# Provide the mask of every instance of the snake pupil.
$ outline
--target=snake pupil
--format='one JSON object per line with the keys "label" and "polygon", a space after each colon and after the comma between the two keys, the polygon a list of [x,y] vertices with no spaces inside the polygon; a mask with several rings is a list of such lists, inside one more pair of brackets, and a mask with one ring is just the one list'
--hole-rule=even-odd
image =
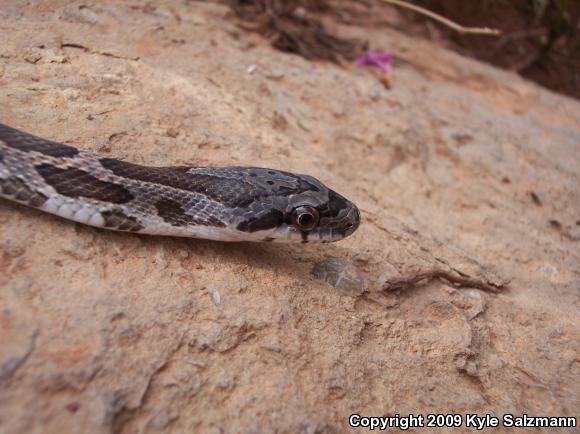
{"label": "snake pupil", "polygon": [[309,226],[313,221],[313,216],[310,214],[303,214],[299,216],[298,221],[300,225],[305,226]]}

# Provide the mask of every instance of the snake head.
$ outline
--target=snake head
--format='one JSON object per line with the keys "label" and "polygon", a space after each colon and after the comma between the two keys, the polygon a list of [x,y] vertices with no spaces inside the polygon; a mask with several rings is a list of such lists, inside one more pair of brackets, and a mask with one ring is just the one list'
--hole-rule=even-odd
{"label": "snake head", "polygon": [[306,195],[299,194],[291,199],[291,208],[288,212],[290,218],[287,230],[290,242],[296,240],[299,233],[301,242],[329,242],[341,240],[352,234],[358,227],[360,223],[360,212],[354,204],[339,194],[325,187],[324,200],[314,201]]}
{"label": "snake head", "polygon": [[353,233],[360,225],[360,213],[357,206],[316,179],[307,175],[299,175],[270,169],[248,168],[247,176],[254,187],[252,193],[253,199],[237,223],[237,230],[247,233],[254,241],[291,242],[330,242],[342,240]]}

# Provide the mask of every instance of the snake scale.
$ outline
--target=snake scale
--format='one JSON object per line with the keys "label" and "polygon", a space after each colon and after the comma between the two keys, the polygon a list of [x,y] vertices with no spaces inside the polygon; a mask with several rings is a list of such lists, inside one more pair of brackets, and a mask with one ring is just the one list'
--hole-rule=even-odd
{"label": "snake scale", "polygon": [[156,235],[190,237],[226,241],[297,242],[328,242],[341,240],[354,232],[360,224],[360,213],[355,205],[313,177],[273,169],[253,167],[152,167],[139,165],[90,153],[71,146],[43,139],[7,126],[0,123],[0,197],[20,203],[77,222],[105,229]]}

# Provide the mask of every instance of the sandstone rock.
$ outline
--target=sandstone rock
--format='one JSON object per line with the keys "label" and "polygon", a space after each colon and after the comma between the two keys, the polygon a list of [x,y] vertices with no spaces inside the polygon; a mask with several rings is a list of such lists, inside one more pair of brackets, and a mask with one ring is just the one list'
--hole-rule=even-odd
{"label": "sandstone rock", "polygon": [[[397,56],[390,91],[364,70],[311,61],[272,50],[267,41],[237,29],[226,6],[205,2],[158,1],[148,5],[118,0],[71,2],[10,0],[0,13],[3,40],[0,58],[0,122],[46,137],[135,162],[153,165],[259,165],[312,174],[357,203],[364,219],[359,231],[342,243],[323,245],[230,244],[113,233],[78,225],[3,201],[0,206],[0,433],[264,432],[347,433],[350,413],[369,415],[465,412],[579,416],[578,356],[580,351],[579,280],[580,249],[576,228],[580,213],[580,104],[497,69],[387,28],[335,27],[344,36],[361,36]],[[408,275],[439,266],[490,282],[510,281],[510,289],[498,294],[458,288],[437,280],[383,295],[375,283],[385,276]],[[64,56],[66,62],[40,61],[43,52]],[[541,207],[529,198],[532,190],[540,197]],[[559,221],[562,231],[545,223]]]}

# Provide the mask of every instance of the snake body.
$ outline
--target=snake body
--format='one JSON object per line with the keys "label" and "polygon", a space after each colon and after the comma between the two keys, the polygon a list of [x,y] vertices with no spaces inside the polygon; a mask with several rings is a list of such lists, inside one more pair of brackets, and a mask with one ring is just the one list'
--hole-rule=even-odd
{"label": "snake body", "polygon": [[76,222],[106,229],[156,235],[191,237],[227,241],[301,242],[327,242],[340,240],[353,233],[359,225],[360,215],[355,205],[311,176],[295,174],[278,170],[253,167],[152,167],[139,165],[90,153],[71,146],[43,139],[7,126],[0,123],[0,196]]}

